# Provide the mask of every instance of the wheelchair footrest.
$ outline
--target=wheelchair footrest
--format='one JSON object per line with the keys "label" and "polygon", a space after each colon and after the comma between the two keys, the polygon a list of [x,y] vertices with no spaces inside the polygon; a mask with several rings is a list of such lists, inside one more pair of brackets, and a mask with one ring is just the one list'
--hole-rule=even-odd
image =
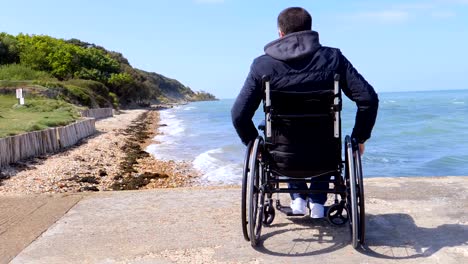
{"label": "wheelchair footrest", "polygon": [[281,206],[277,207],[278,210],[283,213],[287,215],[288,216],[303,216],[306,214],[293,214],[293,213],[292,209],[288,206]]}
{"label": "wheelchair footrest", "polygon": [[[304,216],[308,214],[308,212],[305,214],[293,214],[292,209],[288,206],[283,206],[281,205],[276,208],[276,209],[283,213],[287,216]],[[325,206],[324,209],[324,214],[326,217],[329,207],[330,206]]]}

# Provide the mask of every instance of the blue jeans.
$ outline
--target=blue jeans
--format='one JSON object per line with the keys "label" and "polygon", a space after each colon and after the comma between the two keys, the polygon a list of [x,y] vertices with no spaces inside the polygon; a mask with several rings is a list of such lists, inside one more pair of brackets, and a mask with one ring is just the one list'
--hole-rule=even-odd
{"label": "blue jeans", "polygon": [[[326,204],[325,203],[327,199],[327,193],[309,193],[307,198],[307,194],[293,193],[289,194],[293,200],[299,197],[300,197],[306,201],[309,197],[313,203],[324,204]],[[310,189],[326,190],[329,189],[329,185],[330,177],[332,176],[318,176],[320,177],[315,177],[311,179],[311,184],[309,188]],[[288,185],[290,189],[308,189],[307,185],[304,181],[300,183],[289,183]]]}

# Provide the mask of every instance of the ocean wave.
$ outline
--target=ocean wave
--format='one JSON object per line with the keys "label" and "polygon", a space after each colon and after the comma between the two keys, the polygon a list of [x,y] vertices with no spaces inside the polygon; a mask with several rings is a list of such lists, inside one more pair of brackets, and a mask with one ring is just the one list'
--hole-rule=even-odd
{"label": "ocean wave", "polygon": [[431,167],[440,167],[444,168],[451,167],[463,166],[464,164],[468,163],[468,156],[458,156],[447,155],[429,161],[424,165]]}
{"label": "ocean wave", "polygon": [[178,136],[182,134],[183,134],[186,129],[183,120],[177,118],[175,114],[171,112],[167,111],[161,111],[160,114],[160,126],[158,129],[160,133],[160,134],[155,137],[155,139],[161,141],[165,140],[169,140],[171,137]]}
{"label": "ocean wave", "polygon": [[189,106],[182,109],[185,111],[187,111],[196,109],[198,108],[193,106]]}
{"label": "ocean wave", "polygon": [[215,149],[209,150],[200,154],[194,159],[193,164],[194,168],[203,172],[207,172],[214,169],[218,168],[219,166],[223,164],[220,164],[221,161],[213,156],[213,154],[219,154],[223,152],[222,148],[219,148]]}
{"label": "ocean wave", "polygon": [[219,184],[223,185],[226,184],[235,184],[237,185],[241,183],[242,175],[242,168],[240,164],[229,164],[224,166],[223,166],[206,173],[201,177],[202,181],[208,184]]}
{"label": "ocean wave", "polygon": [[219,158],[225,151],[221,148],[217,148],[206,151],[200,154],[194,159],[192,163],[194,168],[198,170],[203,173],[201,178],[203,182],[210,184],[239,184],[241,180],[242,172],[241,164],[226,162]]}

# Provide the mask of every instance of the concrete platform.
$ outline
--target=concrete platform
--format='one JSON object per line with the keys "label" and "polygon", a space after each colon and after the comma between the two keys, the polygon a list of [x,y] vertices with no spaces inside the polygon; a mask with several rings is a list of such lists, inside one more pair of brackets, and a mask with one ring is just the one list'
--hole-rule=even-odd
{"label": "concrete platform", "polygon": [[[308,263],[392,263],[468,263],[468,177],[443,177],[439,178],[390,178],[366,179],[367,237],[367,247],[360,251],[354,250],[350,244],[349,228],[337,228],[322,220],[315,220],[308,217],[288,218],[278,213],[272,226],[263,229],[262,244],[254,250],[243,238],[240,223],[240,188],[198,188],[99,193],[85,197],[45,232],[13,259],[12,263]],[[30,218],[34,222],[42,220],[41,216],[26,216],[22,219]],[[3,250],[0,254],[14,254]],[[286,197],[282,203],[290,202]],[[2,232],[0,238],[4,240]]]}

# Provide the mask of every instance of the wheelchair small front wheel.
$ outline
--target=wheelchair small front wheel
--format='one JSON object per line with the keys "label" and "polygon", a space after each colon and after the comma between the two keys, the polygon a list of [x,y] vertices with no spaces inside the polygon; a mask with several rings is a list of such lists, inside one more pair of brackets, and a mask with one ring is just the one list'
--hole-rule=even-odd
{"label": "wheelchair small front wheel", "polygon": [[274,220],[275,216],[275,211],[274,206],[269,203],[265,203],[264,210],[264,217],[263,224],[266,226],[270,226]]}
{"label": "wheelchair small front wheel", "polygon": [[348,210],[344,202],[343,202],[331,205],[327,212],[327,218],[330,223],[337,226],[341,226],[345,224],[349,221],[349,215]]}

